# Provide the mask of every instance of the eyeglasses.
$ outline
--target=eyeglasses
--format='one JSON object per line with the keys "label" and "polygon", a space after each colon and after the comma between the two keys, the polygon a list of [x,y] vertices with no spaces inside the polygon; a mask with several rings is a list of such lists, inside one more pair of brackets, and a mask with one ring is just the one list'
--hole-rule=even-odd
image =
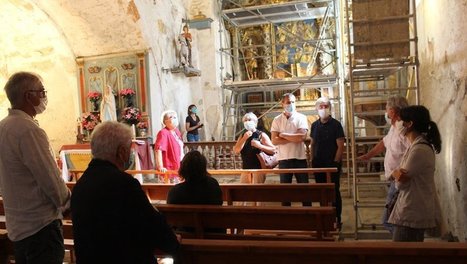
{"label": "eyeglasses", "polygon": [[47,91],[45,90],[28,90],[28,92],[33,92],[38,93],[41,98],[43,98],[47,96]]}

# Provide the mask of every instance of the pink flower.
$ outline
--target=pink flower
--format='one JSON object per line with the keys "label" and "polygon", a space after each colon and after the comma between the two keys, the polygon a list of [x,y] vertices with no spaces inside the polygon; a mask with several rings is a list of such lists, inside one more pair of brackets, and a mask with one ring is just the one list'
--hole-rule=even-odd
{"label": "pink flower", "polygon": [[131,98],[132,96],[136,94],[136,93],[133,89],[127,88],[120,90],[119,94],[121,94],[119,95],[125,98],[129,98],[127,97]]}
{"label": "pink flower", "polygon": [[102,95],[100,92],[94,91],[90,91],[87,96],[91,102],[96,102],[101,99]]}
{"label": "pink flower", "polygon": [[95,127],[96,125],[100,123],[100,119],[99,116],[93,113],[89,112],[86,112],[82,114],[81,119],[81,123],[83,127],[84,130],[92,131]]}
{"label": "pink flower", "polygon": [[123,109],[122,114],[122,121],[129,124],[136,124],[140,121],[141,117],[141,114],[139,109],[134,107],[127,107]]}

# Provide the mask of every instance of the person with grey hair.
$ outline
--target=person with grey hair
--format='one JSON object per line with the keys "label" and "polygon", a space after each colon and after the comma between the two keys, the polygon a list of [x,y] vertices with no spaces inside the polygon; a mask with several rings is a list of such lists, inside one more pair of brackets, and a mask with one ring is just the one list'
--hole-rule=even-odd
{"label": "person with grey hair", "polygon": [[[154,147],[154,153],[156,165],[156,169],[162,172],[166,172],[168,170],[178,170],[180,166],[180,162],[183,157],[183,143],[181,134],[178,128],[179,122],[177,114],[174,110],[167,110],[162,113],[161,118],[164,128],[159,131],[157,135],[156,140]],[[179,177],[176,175],[170,175],[170,181],[177,183],[179,182]]]}
{"label": "person with grey hair", "polygon": [[[311,141],[310,146],[310,150],[312,154],[312,168],[324,168],[335,167],[339,170],[331,175],[331,180],[335,185],[335,190],[336,200],[333,204],[336,208],[336,227],[341,230],[342,223],[341,219],[342,207],[342,200],[340,192],[340,179],[342,163],[342,156],[344,149],[345,136],[343,128],[340,122],[331,116],[331,103],[327,97],[322,97],[317,100],[315,107],[318,113],[319,119],[312,123],[310,133]],[[326,183],[327,179],[325,173],[314,173],[316,183]]]}
{"label": "person with grey hair", "polygon": [[[257,155],[262,151],[271,155],[275,153],[275,147],[266,133],[257,129],[258,119],[254,113],[250,112],[244,115],[242,119],[245,130],[244,134],[239,137],[233,149],[236,154],[241,154],[242,162],[242,169],[261,169],[261,165]],[[265,175],[261,173],[256,173],[252,174],[246,173],[242,173],[240,182],[245,183],[264,183],[265,179]]]}
{"label": "person with grey hair", "polygon": [[97,125],[91,136],[91,150],[93,157],[87,168],[74,187],[71,202],[74,242],[77,263],[157,263],[154,254],[155,249],[161,250],[176,257],[179,246],[179,242],[177,237],[162,215],[150,204],[139,182],[129,174],[125,173],[130,157],[132,141],[132,132],[128,126],[114,121],[108,121]]}
{"label": "person with grey hair", "polygon": [[[295,96],[291,93],[287,93],[282,96],[281,102],[284,112],[274,118],[271,127],[271,136],[272,142],[278,149],[279,169],[297,168],[307,168],[306,153],[304,141],[308,130],[308,124],[306,116],[296,111]],[[291,183],[294,173],[280,173],[280,183]],[[307,173],[295,173],[295,176],[297,183],[307,183],[309,182]],[[282,205],[286,206],[290,206],[290,202],[283,202]],[[308,203],[303,203],[304,206],[312,205]]]}
{"label": "person with grey hair", "polygon": [[383,212],[382,221],[385,228],[392,233],[393,232],[393,228],[392,224],[388,223],[389,214],[388,211],[388,206],[397,194],[394,179],[392,176],[392,172],[399,167],[401,161],[403,156],[410,144],[407,138],[399,132],[403,129],[403,128],[400,116],[400,110],[408,106],[408,103],[405,97],[398,95],[389,97],[387,100],[385,116],[387,124],[390,124],[390,128],[388,134],[381,140],[367,153],[358,157],[357,159],[367,161],[373,157],[381,153],[385,150],[384,164],[386,181],[389,181],[389,187],[386,202],[386,207]]}
{"label": "person with grey hair", "polygon": [[7,82],[4,88],[12,108],[8,110],[8,116],[0,122],[0,185],[5,209],[6,225],[8,236],[14,245],[16,263],[62,263],[64,256],[64,244],[61,226],[62,213],[67,207],[70,196],[70,192],[62,179],[45,131],[41,128],[35,116],[45,111],[47,104],[47,93],[39,75],[28,72],[19,72],[12,75]]}

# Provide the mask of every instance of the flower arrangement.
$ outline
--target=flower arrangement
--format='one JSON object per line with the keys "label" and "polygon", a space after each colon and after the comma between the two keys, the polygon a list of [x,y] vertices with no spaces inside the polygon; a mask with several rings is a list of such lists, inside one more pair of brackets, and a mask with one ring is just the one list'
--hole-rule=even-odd
{"label": "flower arrangement", "polygon": [[141,117],[140,109],[139,109],[135,107],[125,107],[122,112],[122,121],[129,124],[136,124],[140,121]]}
{"label": "flower arrangement", "polygon": [[100,119],[98,115],[91,112],[86,112],[82,114],[81,119],[81,124],[84,130],[91,131],[95,128],[96,125],[100,123]]}
{"label": "flower arrangement", "polygon": [[102,94],[100,92],[94,91],[90,91],[87,96],[90,101],[94,103],[95,102],[99,101],[102,97]]}
{"label": "flower arrangement", "polygon": [[136,127],[139,129],[146,129],[148,128],[148,124],[147,121],[139,121],[141,122],[137,123]]}
{"label": "flower arrangement", "polygon": [[134,90],[129,88],[125,88],[125,89],[120,90],[119,95],[123,97],[124,98],[131,98],[136,94]]}

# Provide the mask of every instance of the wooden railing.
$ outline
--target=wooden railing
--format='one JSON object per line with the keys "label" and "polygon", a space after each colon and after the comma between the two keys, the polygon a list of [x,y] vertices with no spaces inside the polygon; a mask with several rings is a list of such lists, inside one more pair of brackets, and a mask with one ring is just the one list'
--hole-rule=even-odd
{"label": "wooden railing", "polygon": [[[185,153],[191,150],[197,150],[201,153],[207,158],[208,162],[208,168],[217,170],[222,169],[242,169],[242,161],[240,155],[234,154],[233,148],[236,142],[234,141],[207,141],[205,142],[184,142],[184,149]],[[306,149],[306,157],[309,167],[311,167],[310,161],[311,159],[311,155],[309,146],[311,141],[309,139],[304,142]]]}
{"label": "wooden railing", "polygon": [[[327,182],[330,183],[331,181],[331,173],[337,172],[337,168],[305,168],[301,169],[247,169],[225,170],[207,170],[213,176],[220,176],[224,175],[231,176],[239,176],[244,173],[247,173],[252,175],[258,173],[270,174],[291,173],[308,173],[310,177],[315,173],[326,173]],[[164,178],[166,183],[168,183],[168,179],[170,175],[176,175],[179,173],[174,170],[168,170],[167,172],[163,172],[156,170],[127,170],[126,172],[132,175],[139,174],[147,174],[162,175]],[[85,170],[69,170],[70,174],[72,174],[73,178],[77,180],[84,171]]]}

